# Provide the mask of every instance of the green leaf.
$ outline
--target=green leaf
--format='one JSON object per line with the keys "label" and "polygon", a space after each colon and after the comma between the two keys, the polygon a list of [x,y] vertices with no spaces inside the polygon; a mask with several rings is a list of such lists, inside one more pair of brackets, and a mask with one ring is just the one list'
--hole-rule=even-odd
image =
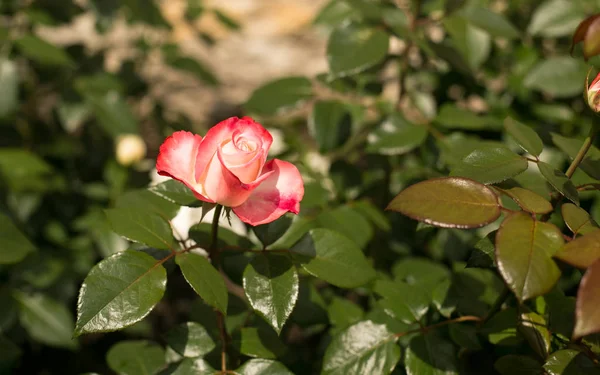
{"label": "green leaf", "polygon": [[528,166],[528,161],[523,157],[504,147],[490,147],[486,148],[480,148],[475,150],[465,157],[460,164],[456,165],[451,171],[451,175],[474,179],[479,182],[486,184],[490,184],[500,182],[506,180],[519,174],[526,170]]}
{"label": "green leaf", "polygon": [[497,121],[486,116],[480,116],[466,109],[460,108],[453,104],[443,104],[435,120],[436,123],[445,128],[471,130],[488,130],[491,128],[495,128]]}
{"label": "green leaf", "polygon": [[600,295],[598,291],[600,288],[600,259],[597,259],[593,264],[589,266],[580,282],[577,297],[576,312],[575,310],[576,321],[572,339],[576,339],[589,334],[600,332],[600,309],[597,308],[600,303]]}
{"label": "green leaf", "polygon": [[466,61],[471,71],[476,71],[489,56],[491,49],[491,38],[489,34],[479,28],[472,25],[465,17],[457,15],[443,18],[443,25],[451,37],[452,44],[461,54]]}
{"label": "green leaf", "polygon": [[505,219],[496,235],[496,257],[499,271],[508,286],[521,301],[547,293],[554,285],[560,276],[560,271],[552,259],[553,254],[563,245],[562,234],[558,228],[552,224],[534,220],[529,214],[518,212],[512,214]]}
{"label": "green leaf", "polygon": [[350,23],[334,29],[330,36],[327,45],[327,58],[332,75],[336,77],[343,77],[359,73],[383,61],[387,54],[388,50],[389,37],[382,29],[362,26],[352,23]]}
{"label": "green leaf", "polygon": [[542,214],[550,212],[553,210],[551,203],[544,197],[532,191],[523,188],[517,187],[503,190],[510,197],[525,211],[537,214]]}
{"label": "green leaf", "polygon": [[387,216],[383,213],[381,209],[377,207],[371,202],[367,200],[360,200],[352,202],[350,207],[355,211],[362,215],[363,217],[368,219],[368,220],[382,231],[387,232],[391,230],[391,225],[389,220]]}
{"label": "green leaf", "polygon": [[384,155],[399,155],[407,153],[419,146],[426,140],[428,133],[426,127],[421,125],[415,125],[410,123],[397,113],[395,112],[382,123],[377,130],[370,132],[367,139],[368,143],[366,151],[372,153],[376,153]]}
{"label": "green leaf", "polygon": [[595,230],[581,237],[579,237],[565,244],[554,256],[563,261],[576,267],[584,269],[590,266],[598,259],[600,259],[600,229],[595,229]]}
{"label": "green leaf", "polygon": [[318,215],[316,219],[316,226],[320,228],[325,228],[333,230],[343,235],[354,242],[359,248],[364,248],[373,237],[373,229],[367,220],[360,214],[349,206],[344,205],[331,210],[325,210]]}
{"label": "green leaf", "polygon": [[500,204],[497,197],[493,191],[484,185],[472,180],[456,177],[444,177],[425,181],[412,185],[405,189],[392,200],[386,209],[396,211],[412,218],[434,226],[453,228],[474,228],[484,226],[496,220],[500,215]]}
{"label": "green leaf", "polygon": [[376,280],[373,291],[384,298],[378,302],[385,311],[397,319],[405,323],[412,323],[419,322],[423,316],[427,313],[431,297],[417,286],[408,284],[400,281],[393,282],[385,280]]}
{"label": "green leaf", "polygon": [[243,277],[243,284],[245,293],[253,309],[259,313],[275,330],[279,334],[282,328],[292,311],[298,298],[299,282],[297,271],[288,256],[269,253],[262,253],[255,256],[245,269]]}
{"label": "green leaf", "polygon": [[430,375],[457,375],[458,371],[456,363],[455,347],[448,341],[438,336],[434,333],[427,333],[427,334],[415,336],[410,342],[405,355],[405,367],[407,374]]}
{"label": "green leaf", "polygon": [[163,349],[155,343],[143,340],[125,340],[117,343],[110,348],[106,356],[106,359],[109,367],[118,374],[137,375],[147,375],[156,373],[165,366],[165,354]]}
{"label": "green leaf", "polygon": [[103,260],[92,268],[86,277],[80,290],[78,301],[78,314],[75,332],[76,336],[86,333],[112,331],[121,329],[131,325],[143,319],[161,299],[166,287],[166,272],[161,262],[142,252],[128,250],[117,254]]}
{"label": "green leaf", "polygon": [[19,230],[13,223],[8,216],[0,213],[0,264],[13,264],[22,261],[29,253],[33,252],[36,248]]}
{"label": "green leaf", "polygon": [[171,201],[164,199],[146,189],[137,189],[128,191],[122,194],[116,199],[114,207],[119,209],[146,210],[153,214],[157,214],[164,218],[172,219],[177,213],[180,207]]}
{"label": "green leaf", "polygon": [[216,308],[224,314],[227,315],[228,295],[226,285],[224,279],[221,275],[205,257],[194,253],[187,252],[179,254],[175,258],[186,280],[198,295],[208,304]]}
{"label": "green leaf", "polygon": [[543,149],[543,142],[536,132],[530,127],[519,122],[509,117],[506,120],[504,125],[505,129],[525,151],[535,156],[539,156]]}
{"label": "green leaf", "polygon": [[166,28],[171,26],[164,18],[158,5],[155,1],[139,0],[123,0],[122,2],[125,7],[128,21],[140,22],[157,27]]}
{"label": "green leaf", "polygon": [[241,353],[251,357],[273,359],[283,356],[286,350],[284,345],[274,331],[269,328],[265,329],[256,327],[243,327],[240,333],[241,335],[239,345]]}
{"label": "green leaf", "polygon": [[203,202],[198,200],[190,189],[182,183],[173,179],[171,179],[148,188],[149,191],[163,198],[181,206],[197,207]]}
{"label": "green leaf", "polygon": [[281,238],[288,230],[291,227],[293,220],[290,216],[285,215],[270,223],[256,226],[252,227],[253,232],[255,233],[263,245],[265,247],[266,247],[274,243]]}
{"label": "green leaf", "polygon": [[24,56],[32,60],[43,65],[54,66],[73,66],[74,63],[70,56],[66,53],[64,49],[58,47],[42,39],[30,34],[26,34],[14,42]]}
{"label": "green leaf", "polygon": [[193,358],[206,355],[216,347],[215,343],[205,328],[201,324],[193,322],[186,322],[175,327],[168,332],[166,337],[166,341],[169,346],[179,354],[185,357]]}
{"label": "green leaf", "polygon": [[364,315],[363,310],[357,305],[349,300],[337,297],[334,297],[328,307],[327,311],[330,323],[338,329],[344,329],[356,323],[362,319]]}
{"label": "green leaf", "polygon": [[542,358],[547,358],[550,349],[551,341],[551,334],[547,326],[547,322],[542,316],[530,311],[525,311],[520,314],[518,329],[529,343],[530,347]]}
{"label": "green leaf", "polygon": [[318,228],[311,230],[300,239],[290,250],[295,258],[307,272],[333,285],[344,288],[354,288],[365,284],[375,277],[375,271],[367,261],[362,252],[355,243],[343,236],[331,230]]}
{"label": "green leaf", "polygon": [[[600,180],[600,150],[592,144],[579,166],[586,174],[595,179]],[[563,137],[559,134],[551,133],[552,141],[559,149],[568,155],[570,159],[574,159],[579,151],[585,140],[580,139]]]}
{"label": "green leaf", "polygon": [[594,231],[599,228],[595,222],[585,210],[575,205],[570,203],[566,203],[561,206],[561,211],[563,219],[568,228],[569,228],[575,237],[579,234],[584,235]]}
{"label": "green leaf", "polygon": [[175,249],[177,245],[173,237],[171,228],[168,221],[157,214],[150,213],[142,209],[138,210],[131,208],[125,209],[108,209],[104,211],[113,230],[117,233],[133,241],[142,243],[158,249]]}
{"label": "green leaf", "polygon": [[568,199],[574,203],[578,205],[579,203],[579,197],[578,192],[575,186],[571,180],[562,172],[548,164],[544,162],[540,161],[537,164],[540,171],[543,177],[559,192]]}
{"label": "green leaf", "polygon": [[563,349],[555,352],[550,355],[543,366],[548,375],[600,375],[600,369],[583,353],[573,349]]}
{"label": "green leaf", "polygon": [[528,27],[527,32],[532,35],[538,35],[544,37],[554,38],[571,35],[586,15],[580,11],[574,2],[567,0],[550,0],[542,3],[535,9]]}
{"label": "green leaf", "polygon": [[501,346],[514,346],[520,343],[523,339],[521,335],[517,330],[518,314],[516,308],[511,307],[500,311],[491,317],[483,326],[482,333],[491,344]]}
{"label": "green leaf", "polygon": [[502,375],[543,375],[543,369],[540,363],[531,357],[520,355],[514,355],[510,354],[502,357],[497,360],[494,365],[495,370],[499,372]]}
{"label": "green leaf", "polygon": [[520,34],[519,30],[503,15],[494,12],[486,8],[478,6],[473,6],[467,7],[461,12],[468,21],[474,25],[486,31],[491,35],[495,37],[499,37],[511,39],[518,38]]}
{"label": "green leaf", "polygon": [[333,338],[326,351],[323,360],[322,375],[338,375],[387,374],[391,373],[400,359],[400,348],[396,345],[393,333],[389,332],[385,325],[377,324],[370,321],[362,321],[350,327],[339,335]]}
{"label": "green leaf", "polygon": [[342,102],[334,100],[329,100],[325,101],[317,101],[314,105],[310,116],[308,120],[308,128],[310,133],[317,143],[320,152],[325,153],[341,146],[347,141],[351,134],[352,128],[352,117],[347,106]]}
{"label": "green leaf", "polygon": [[586,72],[586,66],[583,62],[568,56],[559,56],[543,59],[531,69],[525,77],[523,81],[524,86],[529,89],[540,91],[558,98],[565,98],[574,96],[583,92]]}
{"label": "green leaf", "polygon": [[6,364],[16,361],[22,354],[21,348],[14,343],[8,339],[1,335],[0,336],[0,369],[5,371],[7,367]]}
{"label": "green leaf", "polygon": [[10,189],[16,191],[38,191],[42,192],[51,190],[52,186],[48,184],[52,181],[52,177],[55,173],[50,165],[37,155],[25,149],[11,148],[3,147],[0,151],[0,183],[3,179]]}
{"label": "green leaf", "polygon": [[2,87],[2,96],[0,96],[0,119],[7,117],[17,110],[19,103],[19,77],[16,64],[12,61],[4,58],[0,58],[0,87]]}
{"label": "green leaf", "polygon": [[276,115],[285,110],[295,107],[309,99],[313,96],[312,85],[311,81],[304,77],[288,77],[273,81],[256,89],[246,103],[245,108],[247,112],[268,116]]}
{"label": "green leaf", "polygon": [[165,370],[160,372],[159,375],[213,375],[219,372],[212,368],[208,362],[201,358],[184,358],[182,361],[170,366]]}
{"label": "green leaf", "polygon": [[452,340],[453,341],[462,348],[470,350],[481,350],[482,348],[481,344],[478,337],[478,330],[476,326],[472,324],[462,323],[464,324],[451,324],[449,327],[449,334]]}
{"label": "green leaf", "polygon": [[279,362],[273,360],[265,359],[251,359],[243,364],[243,365],[234,371],[234,375],[295,375],[287,369],[284,365]]}
{"label": "green leaf", "polygon": [[213,87],[218,85],[219,81],[215,75],[200,61],[189,57],[181,56],[168,56],[165,60],[167,64],[175,69],[191,73],[203,82]]}
{"label": "green leaf", "polygon": [[494,246],[496,231],[492,231],[487,236],[481,239],[474,245],[474,249],[471,254],[467,262],[467,267],[482,268],[490,268],[495,266],[495,246]]}
{"label": "green leaf", "polygon": [[138,134],[139,132],[137,121],[131,109],[123,96],[114,89],[102,94],[90,92],[86,92],[82,94],[90,106],[99,126],[111,137],[116,138],[120,135],[127,134]]}
{"label": "green leaf", "polygon": [[14,296],[19,303],[19,320],[21,324],[32,338],[39,342],[50,346],[71,349],[77,348],[78,342],[72,338],[72,334],[74,325],[73,318],[70,311],[66,306],[43,294],[36,294],[30,295],[20,292],[15,292]]}

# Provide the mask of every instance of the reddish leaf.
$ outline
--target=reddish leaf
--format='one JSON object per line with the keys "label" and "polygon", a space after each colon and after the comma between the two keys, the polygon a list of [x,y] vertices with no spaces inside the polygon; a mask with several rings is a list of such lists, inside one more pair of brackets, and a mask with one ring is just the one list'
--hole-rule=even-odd
{"label": "reddish leaf", "polygon": [[600,332],[600,309],[597,308],[600,304],[600,274],[600,260],[597,260],[588,268],[581,281],[577,295],[576,312],[576,322],[572,338],[576,339],[589,334]]}

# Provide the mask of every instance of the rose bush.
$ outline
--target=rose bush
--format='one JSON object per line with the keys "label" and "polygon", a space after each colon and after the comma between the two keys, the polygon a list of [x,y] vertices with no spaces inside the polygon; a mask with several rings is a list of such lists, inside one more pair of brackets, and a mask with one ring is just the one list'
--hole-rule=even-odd
{"label": "rose bush", "polygon": [[200,200],[233,208],[234,213],[243,221],[252,225],[257,225],[272,222],[288,211],[297,214],[304,194],[303,180],[297,168],[291,163],[276,159],[266,162],[269,149],[272,143],[272,136],[265,128],[248,117],[239,118],[233,117],[221,122],[210,129],[204,137],[185,131],[178,131],[167,138],[161,146],[156,165],[159,174],[173,178],[187,185]]}

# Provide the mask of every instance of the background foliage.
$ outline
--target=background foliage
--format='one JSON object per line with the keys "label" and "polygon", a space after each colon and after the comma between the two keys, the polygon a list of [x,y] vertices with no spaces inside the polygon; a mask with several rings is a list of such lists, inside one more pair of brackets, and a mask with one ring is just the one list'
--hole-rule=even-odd
{"label": "background foliage", "polygon": [[[598,266],[585,270],[598,258],[600,151],[593,146],[576,169],[567,168],[597,120],[582,96],[588,66],[577,48],[573,57],[568,54],[573,30],[587,16],[600,11],[596,0],[535,1],[447,0],[413,1],[333,0],[315,18],[313,26],[328,31],[328,70],[315,77],[283,77],[258,88],[243,105],[243,112],[282,132],[286,148],[278,157],[295,163],[304,175],[306,192],[299,217],[288,216],[240,234],[220,228],[218,241],[211,241],[211,225],[204,223],[191,227],[188,237],[217,256],[212,264],[198,253],[168,251],[192,244],[173,237],[170,223],[180,207],[198,205],[175,181],[148,188],[151,161],[124,165],[114,155],[122,134],[141,134],[152,160],[162,139],[177,129],[193,129],[189,119],[169,116],[160,102],[143,111],[150,89],[140,69],[156,53],[172,68],[185,71],[207,86],[220,83],[202,62],[186,56],[175,44],[142,33],[129,56],[116,72],[105,69],[105,50],[90,51],[79,45],[62,48],[47,41],[38,34],[39,25],[64,25],[83,12],[95,12],[99,32],[108,32],[118,17],[158,33],[170,27],[154,3],[134,0],[72,2],[1,1],[0,89],[0,371],[7,373],[219,373],[222,351],[228,353],[226,368],[238,374],[482,374],[598,374],[597,293],[580,285],[599,285]],[[185,14],[192,20],[212,11],[223,24],[234,29],[239,26],[225,15],[193,1]],[[427,196],[453,197],[447,206],[427,205]],[[470,191],[456,190],[468,177]]]}

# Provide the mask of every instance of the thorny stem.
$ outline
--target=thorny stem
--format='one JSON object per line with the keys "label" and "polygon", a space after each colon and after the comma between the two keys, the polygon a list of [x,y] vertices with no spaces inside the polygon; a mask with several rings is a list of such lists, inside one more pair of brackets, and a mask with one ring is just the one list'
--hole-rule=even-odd
{"label": "thorny stem", "polygon": [[575,171],[579,166],[583,160],[585,156],[591,147],[593,142],[593,140],[596,134],[596,126],[591,127],[589,135],[585,139],[583,144],[565,174],[569,179],[572,177]]}
{"label": "thorny stem", "polygon": [[394,337],[398,338],[414,333],[420,333],[424,334],[432,330],[446,325],[468,321],[473,321],[480,322],[482,318],[475,316],[464,316],[457,318],[448,320],[428,326],[427,326],[412,330],[395,334]]}
{"label": "thorny stem", "polygon": [[[215,208],[211,229],[211,243],[209,247],[209,255],[212,262],[215,267],[218,260],[218,236],[219,220],[223,206],[218,204]],[[225,323],[223,313],[220,311],[216,311],[221,343],[221,374],[227,374],[227,351],[228,337],[225,328]]]}

